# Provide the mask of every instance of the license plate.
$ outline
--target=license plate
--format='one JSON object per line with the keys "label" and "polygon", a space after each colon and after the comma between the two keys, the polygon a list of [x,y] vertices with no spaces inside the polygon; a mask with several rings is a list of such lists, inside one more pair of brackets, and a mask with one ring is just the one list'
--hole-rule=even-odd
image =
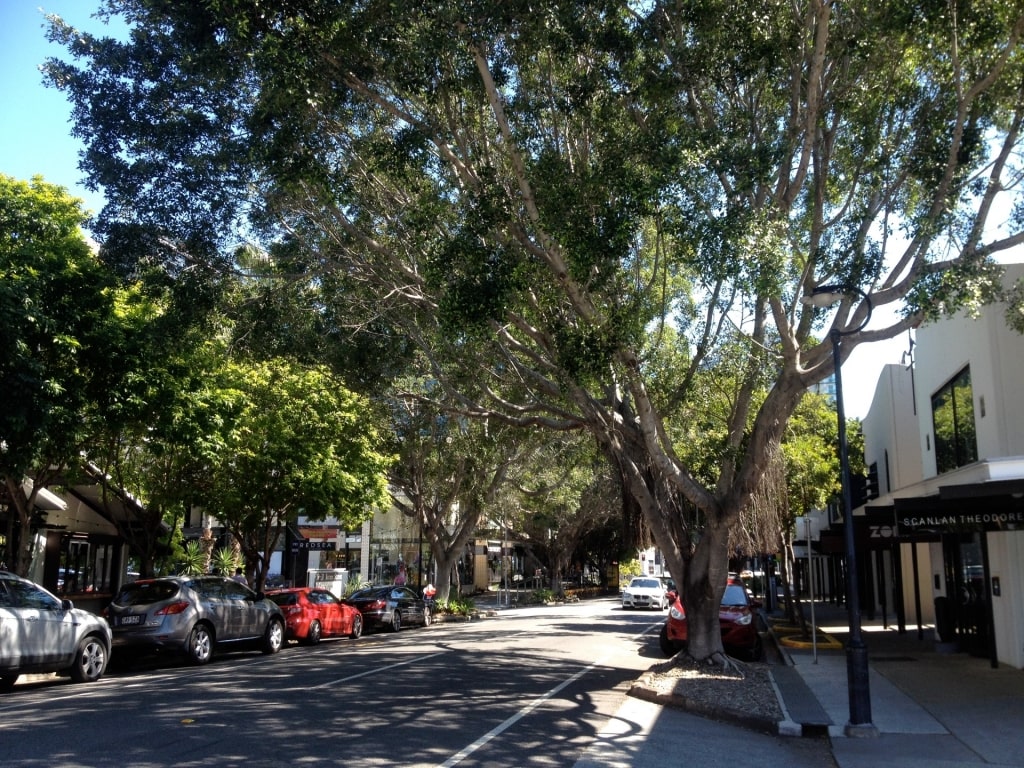
{"label": "license plate", "polygon": [[117,623],[120,626],[137,625],[142,623],[143,616],[139,614],[120,616]]}

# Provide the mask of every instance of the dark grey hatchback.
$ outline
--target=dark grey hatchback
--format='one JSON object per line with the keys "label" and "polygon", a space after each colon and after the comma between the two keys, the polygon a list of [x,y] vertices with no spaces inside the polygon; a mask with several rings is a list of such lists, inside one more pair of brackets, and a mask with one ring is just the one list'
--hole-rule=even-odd
{"label": "dark grey hatchback", "polygon": [[112,629],[114,646],[171,650],[185,653],[193,663],[204,664],[212,660],[215,646],[236,645],[256,645],[266,654],[279,652],[284,642],[285,621],[280,608],[264,596],[233,580],[218,576],[175,576],[140,580],[124,585],[105,612]]}

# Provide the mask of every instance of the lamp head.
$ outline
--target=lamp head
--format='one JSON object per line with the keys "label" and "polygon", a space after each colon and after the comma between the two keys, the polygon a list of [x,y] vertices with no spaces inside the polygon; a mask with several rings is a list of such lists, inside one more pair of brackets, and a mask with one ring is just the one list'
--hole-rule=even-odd
{"label": "lamp head", "polygon": [[820,308],[824,308],[832,306],[841,300],[851,292],[847,286],[836,284],[819,285],[809,294],[804,295],[800,300],[804,305]]}

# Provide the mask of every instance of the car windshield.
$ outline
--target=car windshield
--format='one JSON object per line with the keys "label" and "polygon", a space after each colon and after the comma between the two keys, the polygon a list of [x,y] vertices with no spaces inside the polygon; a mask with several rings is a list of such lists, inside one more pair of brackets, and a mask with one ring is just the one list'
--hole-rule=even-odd
{"label": "car windshield", "polygon": [[297,597],[296,593],[278,593],[276,594],[268,594],[267,597],[273,602],[279,606],[288,606],[297,604]]}
{"label": "car windshield", "polygon": [[365,599],[371,599],[386,595],[390,588],[386,587],[383,588],[378,587],[374,588],[363,589],[355,592],[348,598],[354,600]]}
{"label": "car windshield", "polygon": [[721,602],[722,605],[730,606],[747,605],[747,596],[744,588],[736,584],[727,586]]}
{"label": "car windshield", "polygon": [[642,588],[657,589],[661,587],[661,582],[656,579],[633,579],[630,584],[630,588]]}
{"label": "car windshield", "polygon": [[126,606],[144,605],[164,601],[173,597],[180,591],[177,583],[170,581],[141,581],[124,585],[114,601],[117,605]]}

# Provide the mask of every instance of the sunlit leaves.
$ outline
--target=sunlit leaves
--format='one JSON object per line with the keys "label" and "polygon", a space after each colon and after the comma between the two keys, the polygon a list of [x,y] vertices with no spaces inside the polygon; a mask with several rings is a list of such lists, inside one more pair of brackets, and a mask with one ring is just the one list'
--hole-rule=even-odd
{"label": "sunlit leaves", "polygon": [[78,200],[70,197],[63,188],[48,184],[38,177],[25,183],[0,174],[0,349],[0,388],[5,402],[0,415],[0,473],[17,477],[43,458],[56,465],[73,457],[89,431],[106,374],[118,372],[116,336],[111,335],[113,310],[109,279],[79,228],[86,221]]}
{"label": "sunlit leaves", "polygon": [[221,452],[212,458],[210,509],[227,522],[269,514],[295,516],[300,506],[312,519],[332,516],[357,524],[386,499],[384,475],[389,459],[378,452],[377,429],[368,405],[323,370],[305,370],[281,360],[264,363],[231,363],[214,380],[213,392],[224,393],[219,408]]}

